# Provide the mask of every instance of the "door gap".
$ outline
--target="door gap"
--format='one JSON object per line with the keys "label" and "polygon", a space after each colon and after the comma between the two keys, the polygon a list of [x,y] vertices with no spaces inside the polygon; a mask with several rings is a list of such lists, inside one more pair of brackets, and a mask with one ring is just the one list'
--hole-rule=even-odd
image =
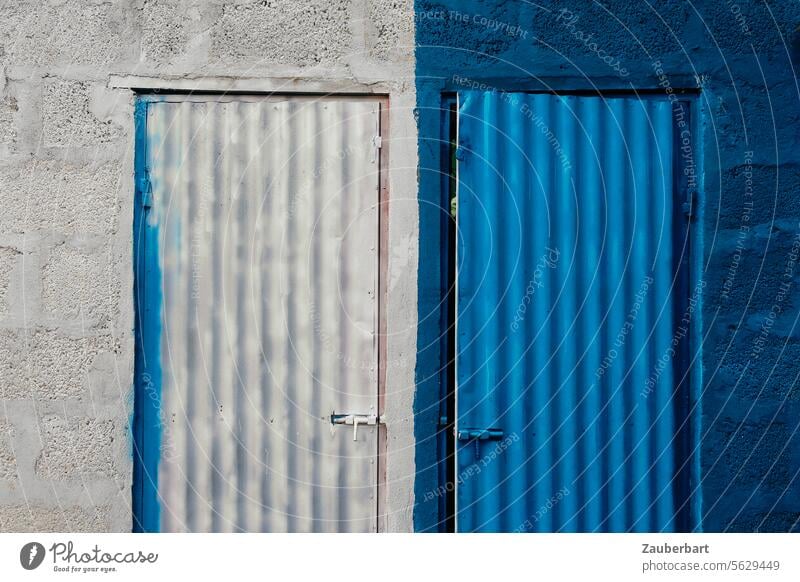
{"label": "door gap", "polygon": [[444,492],[440,508],[439,532],[455,532],[456,493],[456,468],[457,464],[455,444],[456,388],[456,305],[457,226],[456,221],[457,164],[456,159],[457,137],[457,102],[455,96],[446,96],[443,105],[443,162],[444,194],[442,202],[443,227],[442,240],[442,282],[445,331],[443,339],[442,393],[440,403],[440,472],[440,490]]}

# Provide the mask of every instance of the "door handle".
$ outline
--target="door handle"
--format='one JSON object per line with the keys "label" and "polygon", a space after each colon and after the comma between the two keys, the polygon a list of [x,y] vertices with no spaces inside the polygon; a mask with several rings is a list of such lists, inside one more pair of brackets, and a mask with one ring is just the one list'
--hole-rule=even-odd
{"label": "door handle", "polygon": [[357,442],[357,431],[359,425],[365,425],[372,426],[383,423],[383,419],[379,417],[371,410],[369,414],[337,414],[335,413],[331,414],[331,424],[348,425],[353,425],[353,440]]}

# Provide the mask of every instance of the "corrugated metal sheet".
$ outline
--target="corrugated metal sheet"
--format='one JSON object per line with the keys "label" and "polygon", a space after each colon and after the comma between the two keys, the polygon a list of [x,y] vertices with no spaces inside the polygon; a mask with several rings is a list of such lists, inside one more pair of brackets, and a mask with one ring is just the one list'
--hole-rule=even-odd
{"label": "corrugated metal sheet", "polygon": [[186,98],[150,102],[147,107],[147,164],[153,191],[153,207],[147,219],[150,228],[157,227],[162,278],[161,389],[161,453],[157,483],[161,531],[374,531],[377,521],[377,432],[374,426],[358,428],[358,442],[353,442],[353,428],[331,425],[331,414],[377,412],[378,159],[374,139],[378,132],[378,102],[370,100],[326,98]]}
{"label": "corrugated metal sheet", "polygon": [[466,92],[459,95],[458,310],[457,402],[458,424],[457,528],[461,531],[670,531],[677,528],[685,508],[684,388],[675,389],[682,337],[677,328],[679,269],[674,250],[680,230],[676,212],[675,139],[671,106],[666,100]]}

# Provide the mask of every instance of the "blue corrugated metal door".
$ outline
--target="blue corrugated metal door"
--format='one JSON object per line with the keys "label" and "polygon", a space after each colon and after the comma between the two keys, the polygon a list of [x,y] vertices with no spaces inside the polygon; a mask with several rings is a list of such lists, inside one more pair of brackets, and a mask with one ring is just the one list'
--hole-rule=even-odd
{"label": "blue corrugated metal door", "polygon": [[675,113],[683,104],[662,99],[479,92],[459,94],[457,374],[457,527],[459,531],[672,531],[686,528],[689,457],[685,363],[686,255],[688,244],[680,203],[685,183],[675,145],[680,132]]}

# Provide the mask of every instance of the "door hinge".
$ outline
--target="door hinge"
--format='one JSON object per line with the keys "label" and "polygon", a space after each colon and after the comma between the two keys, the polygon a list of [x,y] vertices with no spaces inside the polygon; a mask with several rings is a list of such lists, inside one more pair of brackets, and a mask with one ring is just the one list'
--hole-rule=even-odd
{"label": "door hinge", "polygon": [[146,167],[142,173],[139,183],[140,198],[143,209],[148,210],[152,207],[152,185],[148,169]]}
{"label": "door hinge", "polygon": [[693,221],[696,217],[697,211],[697,195],[695,190],[688,190],[686,194],[686,200],[681,204],[682,211],[686,218],[689,222]]}

